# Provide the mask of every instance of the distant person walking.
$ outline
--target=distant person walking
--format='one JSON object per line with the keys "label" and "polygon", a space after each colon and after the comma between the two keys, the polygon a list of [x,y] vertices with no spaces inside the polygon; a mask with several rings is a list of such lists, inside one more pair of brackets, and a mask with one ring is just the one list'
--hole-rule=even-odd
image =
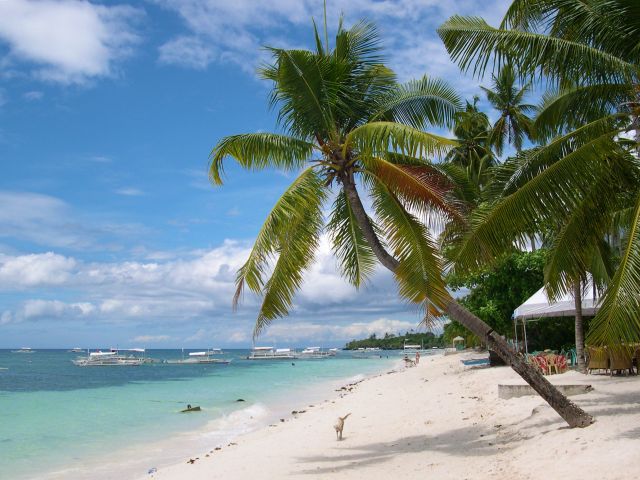
{"label": "distant person walking", "polygon": [[420,352],[416,351],[415,360],[415,364],[418,365],[420,360]]}

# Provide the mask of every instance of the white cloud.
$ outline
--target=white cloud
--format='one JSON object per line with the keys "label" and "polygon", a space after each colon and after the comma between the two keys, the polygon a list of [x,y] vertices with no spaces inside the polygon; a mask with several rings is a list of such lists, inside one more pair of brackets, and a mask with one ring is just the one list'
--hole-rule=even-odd
{"label": "white cloud", "polygon": [[160,343],[165,342],[172,339],[172,337],[168,335],[141,335],[133,338],[132,341],[142,343]]}
{"label": "white cloud", "polygon": [[141,18],[143,13],[139,9],[124,5],[107,6],[94,4],[83,0],[10,0],[0,2],[0,40],[9,45],[9,58],[32,64],[34,74],[43,79],[66,84],[83,83],[90,79],[113,75],[116,62],[131,54],[133,48],[140,40],[134,32],[132,24]]}
{"label": "white cloud", "polygon": [[198,69],[205,69],[216,57],[216,53],[213,47],[197,37],[178,37],[166,43],[159,48],[159,61],[164,64],[171,64]]}
{"label": "white cloud", "polygon": [[[159,49],[161,62],[202,69],[212,62],[234,62],[249,73],[254,72],[264,53],[260,47],[266,44],[289,48],[293,32],[302,34],[307,49],[311,43],[311,18],[322,24],[323,0],[278,0],[267,2],[256,2],[252,0],[235,0],[231,2],[221,2],[217,0],[150,0],[178,14],[184,21],[188,34],[170,40]],[[484,2],[469,0],[386,0],[373,2],[369,0],[328,0],[329,29],[337,25],[338,16],[344,12],[348,24],[362,18],[375,21],[380,28],[391,66],[396,70],[403,81],[427,73],[452,80],[465,94],[475,88],[475,83],[463,78],[458,69],[450,60],[436,32],[437,27],[453,14],[482,15],[493,25],[500,20],[511,0],[488,0]]]}
{"label": "white cloud", "polygon": [[29,91],[25,93],[24,92],[23,96],[26,100],[31,101],[36,101],[40,100],[44,97],[44,93],[41,91]]}
{"label": "white cloud", "polygon": [[95,310],[95,306],[88,302],[68,303],[57,300],[49,300],[34,299],[25,301],[22,308],[16,315],[17,320],[23,319],[26,320],[59,318],[63,317],[67,319],[77,317],[86,317],[92,314]]}
{"label": "white cloud", "polygon": [[[33,298],[18,303],[6,311],[0,319],[4,323],[27,321],[56,320],[89,322],[93,325],[116,325],[128,328],[145,329],[145,335],[158,335],[149,328],[163,329],[162,335],[175,332],[173,338],[182,338],[186,344],[246,344],[250,339],[260,300],[250,292],[246,292],[243,303],[236,314],[232,314],[231,301],[235,288],[235,273],[249,255],[250,247],[247,243],[228,240],[214,249],[177,254],[156,261],[87,262],[53,253],[25,255],[0,255],[0,292],[18,288]],[[415,328],[419,320],[397,297],[392,276],[383,271],[374,277],[369,286],[358,291],[341,279],[337,272],[327,239],[323,238],[317,260],[305,277],[303,287],[295,298],[295,305],[289,318],[276,321],[265,333],[267,339],[281,338],[290,341],[306,338],[330,339],[348,339],[406,329]],[[186,328],[193,328],[191,335],[183,335]]]}
{"label": "white cloud", "polygon": [[29,287],[40,287],[66,284],[72,276],[77,263],[74,259],[50,252],[42,254],[33,254],[17,256],[0,255],[0,287],[6,289]]}
{"label": "white cloud", "polygon": [[132,187],[126,187],[115,190],[116,194],[124,196],[142,196],[146,194],[141,190],[133,187]]}
{"label": "white cloud", "polygon": [[357,339],[367,337],[373,334],[381,337],[386,333],[402,333],[417,327],[417,322],[385,318],[379,318],[372,321],[362,321],[339,325],[334,325],[326,323],[301,322],[282,324],[276,324],[271,326],[264,339],[276,339],[291,342],[298,342],[308,339],[331,341]]}

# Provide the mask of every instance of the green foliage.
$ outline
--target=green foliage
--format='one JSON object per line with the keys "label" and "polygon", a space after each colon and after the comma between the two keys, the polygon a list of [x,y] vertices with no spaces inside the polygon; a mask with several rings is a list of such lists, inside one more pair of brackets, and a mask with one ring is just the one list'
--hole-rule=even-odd
{"label": "green foliage", "polygon": [[379,338],[373,333],[369,338],[360,340],[352,340],[345,345],[345,350],[356,350],[359,348],[379,348],[383,350],[399,350],[403,349],[405,343],[415,345],[423,345],[425,349],[435,347],[444,347],[445,343],[442,336],[436,336],[433,332],[419,333],[410,333],[408,332],[403,335],[397,335],[387,332],[383,338]]}
{"label": "green foliage", "polygon": [[[542,351],[546,349],[556,350],[560,351],[575,348],[575,321],[574,317],[560,317],[558,318],[544,318],[534,322],[528,322],[526,326],[528,348],[529,352],[538,351]],[[591,321],[590,316],[583,318],[583,327],[587,332]],[[519,340],[522,340],[522,329],[519,325]]]}
{"label": "green foliage", "polygon": [[[488,68],[512,63],[522,78],[543,81],[554,90],[545,96],[534,125],[537,140],[547,143],[523,155],[505,186],[502,198],[495,206],[475,215],[457,256],[456,267],[478,265],[493,259],[542,225],[548,226],[554,235],[545,281],[552,296],[567,291],[573,283],[591,271],[598,282],[609,284],[587,340],[592,343],[640,342],[640,261],[637,256],[640,251],[640,189],[638,185],[639,119],[638,86],[640,79],[640,2],[633,0],[514,0],[499,28],[491,27],[481,18],[453,16],[440,27],[439,33],[451,57],[462,69],[481,74]],[[606,235],[626,231],[620,263],[613,278],[607,270],[606,248],[602,248]],[[635,141],[624,138],[635,129]],[[624,222],[616,221],[624,210]]]}
{"label": "green foliage", "polygon": [[[502,256],[493,266],[484,268],[472,274],[450,274],[447,278],[449,287],[454,291],[468,289],[469,293],[460,299],[460,303],[502,335],[513,337],[513,326],[512,317],[513,311],[543,285],[543,271],[546,259],[546,253],[543,249],[532,252],[520,252]],[[448,336],[457,336],[445,331]]]}

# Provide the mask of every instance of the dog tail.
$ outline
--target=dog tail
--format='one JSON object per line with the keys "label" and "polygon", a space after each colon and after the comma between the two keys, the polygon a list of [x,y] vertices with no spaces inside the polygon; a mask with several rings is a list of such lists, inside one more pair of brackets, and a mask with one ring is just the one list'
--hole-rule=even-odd
{"label": "dog tail", "polygon": [[343,417],[340,417],[340,418],[342,421],[347,420],[345,419],[351,415],[351,413],[349,413],[347,414]]}

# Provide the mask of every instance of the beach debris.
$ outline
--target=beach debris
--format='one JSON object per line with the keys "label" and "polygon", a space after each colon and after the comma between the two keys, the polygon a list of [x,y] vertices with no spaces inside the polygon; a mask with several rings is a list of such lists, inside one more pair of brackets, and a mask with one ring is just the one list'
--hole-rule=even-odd
{"label": "beach debris", "polygon": [[245,400],[241,398],[240,398],[235,401],[237,402],[245,402]]}
{"label": "beach debris", "polygon": [[186,462],[189,464],[194,464],[196,461],[196,459],[191,458]]}
{"label": "beach debris", "polygon": [[285,420],[286,419],[282,418],[281,417],[280,422],[285,422]]}
{"label": "beach debris", "polygon": [[235,446],[238,444],[234,442],[231,442],[227,445],[230,446]]}
{"label": "beach debris", "polygon": [[221,447],[217,446],[219,447],[215,447],[214,450],[217,451],[221,450],[223,448]]}
{"label": "beach debris", "polygon": [[149,469],[148,472],[149,475],[153,474],[157,472],[157,468],[155,467],[153,467]]}
{"label": "beach debris", "polygon": [[194,406],[188,405],[186,409],[182,410],[181,409],[181,413],[184,413],[201,411],[201,407],[199,406]]}
{"label": "beach debris", "polygon": [[209,457],[211,456],[207,453],[206,455],[205,453],[205,457]]}

